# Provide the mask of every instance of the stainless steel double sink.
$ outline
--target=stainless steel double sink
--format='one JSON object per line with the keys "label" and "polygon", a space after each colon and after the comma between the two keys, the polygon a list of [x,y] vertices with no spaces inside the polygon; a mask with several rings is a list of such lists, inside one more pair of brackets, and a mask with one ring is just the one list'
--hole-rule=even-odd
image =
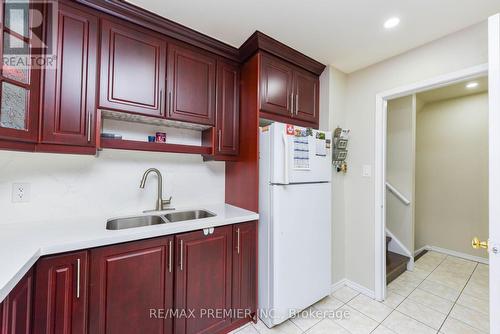
{"label": "stainless steel double sink", "polygon": [[206,210],[192,210],[188,211],[177,211],[165,214],[151,215],[147,215],[141,216],[112,219],[107,222],[106,229],[111,230],[118,230],[139,227],[163,224],[170,223],[207,218],[216,216],[216,214]]}

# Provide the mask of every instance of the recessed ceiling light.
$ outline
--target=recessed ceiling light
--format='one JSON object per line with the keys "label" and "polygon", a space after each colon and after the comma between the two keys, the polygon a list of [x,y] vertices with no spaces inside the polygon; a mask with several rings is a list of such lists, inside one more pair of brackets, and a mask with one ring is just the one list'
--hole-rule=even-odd
{"label": "recessed ceiling light", "polygon": [[385,21],[384,26],[384,28],[389,29],[391,29],[399,25],[400,21],[401,20],[397,17],[392,17]]}
{"label": "recessed ceiling light", "polygon": [[478,87],[479,83],[478,85],[478,82],[469,82],[471,83],[467,83],[466,86],[467,89],[472,89]]}

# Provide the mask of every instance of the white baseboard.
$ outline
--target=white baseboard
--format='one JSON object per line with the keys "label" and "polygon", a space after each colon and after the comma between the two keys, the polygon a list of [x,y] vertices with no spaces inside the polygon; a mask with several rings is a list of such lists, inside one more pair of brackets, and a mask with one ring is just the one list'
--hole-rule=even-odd
{"label": "white baseboard", "polygon": [[428,250],[428,247],[430,246],[426,246],[422,247],[417,250],[415,250],[414,255],[414,257],[418,256],[420,253],[426,250]]}
{"label": "white baseboard", "polygon": [[433,251],[461,258],[468,260],[477,262],[485,264],[489,264],[489,259],[476,256],[475,256],[468,254],[455,251],[435,246],[427,245],[423,247],[415,252],[415,253],[420,252],[424,250]]}
{"label": "white baseboard", "polygon": [[347,280],[348,279],[344,278],[333,284],[332,283],[331,289],[331,293],[335,292],[336,291],[342,287],[346,285],[347,285]]}
{"label": "white baseboard", "polygon": [[375,292],[359,284],[345,278],[335,283],[331,286],[331,291],[332,293],[336,291],[344,286],[347,286],[352,289],[369,297],[373,299],[375,298]]}

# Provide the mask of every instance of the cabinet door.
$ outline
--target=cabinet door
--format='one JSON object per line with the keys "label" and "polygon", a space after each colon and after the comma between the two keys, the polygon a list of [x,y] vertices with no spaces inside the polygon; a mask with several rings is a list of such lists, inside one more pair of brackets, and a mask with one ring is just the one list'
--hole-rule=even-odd
{"label": "cabinet door", "polygon": [[173,265],[172,261],[173,237],[164,237],[99,248],[91,250],[91,275],[89,322],[89,333],[98,334],[134,334],[138,333],[159,334],[172,333],[172,320],[164,315],[173,307]]}
{"label": "cabinet door", "polygon": [[36,271],[36,279],[34,329],[34,334],[49,334],[62,333],[73,334],[86,333],[87,315],[88,255],[86,251],[73,253],[42,258],[37,264]]}
{"label": "cabinet door", "polygon": [[263,111],[290,117],[292,116],[292,81],[293,75],[292,68],[285,63],[273,57],[266,55],[262,55],[261,59],[260,98],[260,110]]}
{"label": "cabinet door", "polygon": [[232,304],[234,320],[243,318],[254,317],[256,313],[257,279],[257,222],[250,222],[248,223],[238,224],[233,226],[233,249]]}
{"label": "cabinet door", "polygon": [[[38,41],[42,38],[43,32],[37,16],[37,7],[44,4],[34,2],[30,2],[28,7],[20,6],[20,2],[1,1],[0,6],[0,51],[3,61],[0,74],[0,139],[4,139],[28,142],[36,142],[38,136],[40,77],[40,70],[34,66],[29,65],[31,61],[40,62],[39,56],[46,51],[41,49]],[[9,15],[13,13],[18,15]]]}
{"label": "cabinet door", "polygon": [[314,123],[318,123],[319,119],[319,78],[316,76],[305,71],[296,70],[294,73],[293,88],[294,86],[294,116],[298,119]]}
{"label": "cabinet door", "polygon": [[32,312],[33,290],[33,271],[30,270],[3,301],[3,334],[31,334],[32,326]]}
{"label": "cabinet door", "polygon": [[195,51],[189,48],[171,44],[169,47],[168,66],[168,96],[167,100],[168,108],[168,118],[174,120],[210,125],[214,125],[215,111],[215,86],[216,80],[215,76],[216,64],[215,58]]}
{"label": "cabinet door", "polygon": [[164,101],[165,81],[166,42],[160,36],[137,27],[120,25],[114,22],[102,20],[101,52],[100,99],[99,105],[103,108],[160,117],[164,115],[163,105]]}
{"label": "cabinet door", "polygon": [[217,95],[216,120],[217,140],[215,148],[215,154],[230,155],[237,155],[239,150],[239,68],[237,65],[223,61],[218,61],[217,66]]}
{"label": "cabinet door", "polygon": [[49,69],[45,70],[44,93],[43,126],[42,143],[61,144],[83,146],[95,146],[94,123],[96,84],[97,38],[98,21],[96,16],[75,7],[60,3],[58,7],[58,16],[57,39],[54,44],[57,57],[57,65],[55,69]]}
{"label": "cabinet door", "polygon": [[[176,249],[177,255],[175,297],[175,310],[185,310],[187,315],[189,316],[189,310],[194,310],[193,317],[177,317],[174,322],[175,334],[216,333],[231,323],[231,317],[220,313],[229,312],[231,307],[231,248],[232,226],[216,228],[213,233],[205,235],[204,231],[197,231],[176,236]],[[215,312],[210,315],[205,312]]]}

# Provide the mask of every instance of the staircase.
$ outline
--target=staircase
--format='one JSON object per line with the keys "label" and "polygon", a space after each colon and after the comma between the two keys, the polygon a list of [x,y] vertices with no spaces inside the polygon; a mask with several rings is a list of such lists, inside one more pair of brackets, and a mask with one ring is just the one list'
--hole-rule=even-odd
{"label": "staircase", "polygon": [[388,284],[394,280],[407,270],[407,264],[411,258],[389,251],[388,246],[392,238],[386,235],[386,283]]}

